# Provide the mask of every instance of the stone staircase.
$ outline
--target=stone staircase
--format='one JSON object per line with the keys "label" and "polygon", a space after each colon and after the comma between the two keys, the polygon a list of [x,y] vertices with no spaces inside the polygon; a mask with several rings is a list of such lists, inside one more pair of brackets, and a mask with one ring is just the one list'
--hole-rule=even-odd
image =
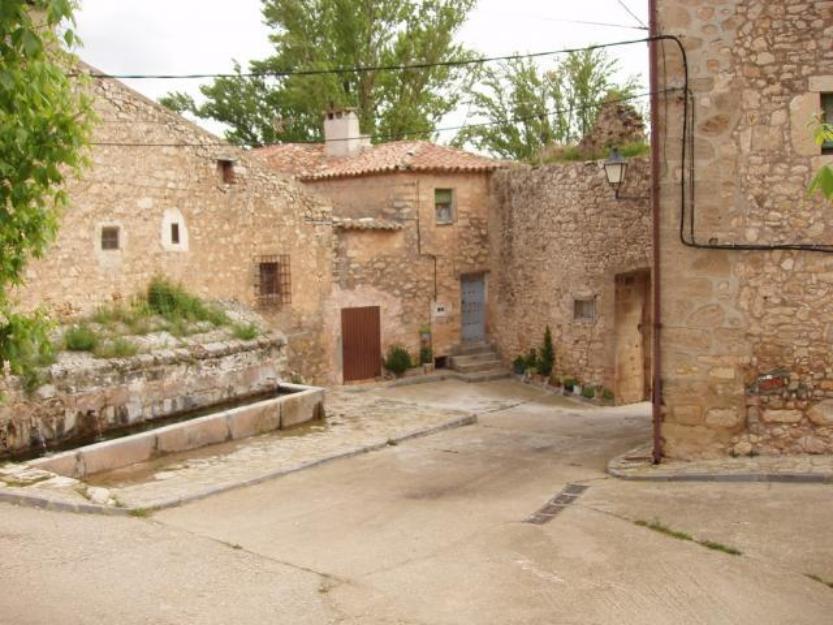
{"label": "stone staircase", "polygon": [[450,361],[450,369],[458,373],[468,381],[473,382],[485,381],[509,377],[511,373],[502,363],[493,346],[485,342],[461,345],[452,350],[453,354]]}

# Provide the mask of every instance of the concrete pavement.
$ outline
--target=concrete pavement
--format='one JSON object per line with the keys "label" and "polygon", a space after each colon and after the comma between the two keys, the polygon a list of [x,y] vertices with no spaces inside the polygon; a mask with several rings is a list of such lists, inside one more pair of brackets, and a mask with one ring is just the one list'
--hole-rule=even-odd
{"label": "concrete pavement", "polygon": [[[378,391],[391,399],[480,412],[479,423],[288,476],[141,519],[92,518],[0,506],[0,584],[0,622],[21,623],[257,623],[482,624],[593,623],[766,624],[831,622],[833,590],[805,575],[833,579],[833,496],[830,485],[641,483],[616,481],[603,473],[607,460],[644,440],[650,429],[647,407],[593,409],[508,380],[477,385],[447,382]],[[522,522],[569,483],[590,488],[544,526]],[[634,521],[656,519],[673,529],[742,550],[736,557],[635,525]]]}

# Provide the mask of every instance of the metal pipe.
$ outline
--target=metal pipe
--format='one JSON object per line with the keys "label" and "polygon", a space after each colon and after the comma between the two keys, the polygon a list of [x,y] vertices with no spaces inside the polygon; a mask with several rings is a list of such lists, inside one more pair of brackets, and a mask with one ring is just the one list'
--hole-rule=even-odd
{"label": "metal pipe", "polygon": [[[658,49],[661,42],[654,39],[649,45],[651,108],[651,172],[653,272],[652,283],[653,314],[652,333],[652,356],[653,372],[652,395],[653,445],[653,463],[658,464],[662,461],[663,451],[661,430],[662,416],[662,386],[660,341],[662,328],[660,243],[661,223],[660,178],[661,172],[660,157]],[[657,0],[649,0],[650,37],[657,37],[659,33],[657,6]]]}

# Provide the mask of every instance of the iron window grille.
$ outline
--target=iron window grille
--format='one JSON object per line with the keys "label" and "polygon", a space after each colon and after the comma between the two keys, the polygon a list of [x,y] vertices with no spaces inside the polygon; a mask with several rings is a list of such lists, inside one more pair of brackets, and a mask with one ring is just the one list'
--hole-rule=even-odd
{"label": "iron window grille", "polygon": [[595,299],[574,299],[574,321],[594,321],[596,318],[596,303]]}
{"label": "iron window grille", "polygon": [[119,227],[111,226],[106,226],[101,229],[101,250],[118,250],[120,247],[120,236]]}
{"label": "iron window grille", "polygon": [[288,255],[258,256],[255,265],[255,294],[258,305],[262,307],[280,307],[291,303],[291,282],[290,261]]}
{"label": "iron window grille", "polygon": [[[822,117],[823,121],[833,125],[833,93],[821,93]],[[833,141],[825,141],[822,145],[822,154],[833,154]]]}
{"label": "iron window grille", "polygon": [[454,194],[452,189],[435,189],[435,220],[437,224],[445,225],[454,223]]}

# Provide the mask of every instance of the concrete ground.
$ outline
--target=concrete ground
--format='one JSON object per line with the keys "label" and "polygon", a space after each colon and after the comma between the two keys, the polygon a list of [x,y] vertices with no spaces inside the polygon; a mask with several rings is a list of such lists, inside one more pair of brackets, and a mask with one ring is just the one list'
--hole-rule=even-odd
{"label": "concrete ground", "polygon": [[[647,407],[591,409],[510,380],[476,385],[448,382],[377,391],[389,398],[480,411],[479,423],[298,473],[143,518],[115,518],[53,513],[0,505],[0,624],[76,623],[165,624],[289,623],[392,624],[741,624],[828,623],[833,619],[833,589],[807,576],[833,580],[833,485],[643,483],[618,481],[604,474],[606,460],[645,440],[650,430]],[[544,525],[523,522],[569,484],[585,485],[587,490]],[[738,557],[634,524],[636,520],[657,521],[672,529],[743,551]]]}

